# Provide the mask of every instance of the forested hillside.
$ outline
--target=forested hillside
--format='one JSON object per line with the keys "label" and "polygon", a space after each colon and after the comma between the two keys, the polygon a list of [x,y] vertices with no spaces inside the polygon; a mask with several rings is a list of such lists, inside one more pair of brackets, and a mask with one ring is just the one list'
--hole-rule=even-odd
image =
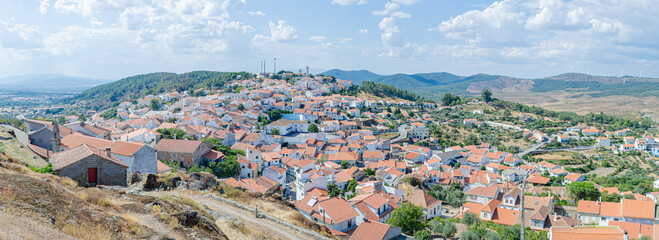
{"label": "forested hillside", "polygon": [[444,72],[411,74],[397,74],[382,76],[365,70],[357,71],[345,71],[334,69],[321,74],[331,75],[344,80],[352,80],[356,85],[368,81],[384,84],[411,91],[428,98],[438,100],[446,93],[450,93],[462,95],[470,95],[477,94],[484,89],[489,89],[495,92],[539,92],[562,91],[579,92],[595,97],[615,95],[650,96],[659,96],[659,79],[651,78],[643,78],[631,76],[614,77],[608,76],[596,76],[577,73],[567,73],[551,77],[535,79],[524,79],[498,75],[478,74],[467,76],[460,76]]}
{"label": "forested hillside", "polygon": [[80,107],[92,109],[96,110],[108,108],[128,99],[139,99],[150,94],[157,94],[167,92],[193,90],[200,88],[211,89],[219,88],[229,81],[240,77],[244,79],[249,78],[252,74],[245,72],[223,72],[201,71],[180,74],[160,72],[133,76],[92,88],[66,101],[68,103],[76,104]]}

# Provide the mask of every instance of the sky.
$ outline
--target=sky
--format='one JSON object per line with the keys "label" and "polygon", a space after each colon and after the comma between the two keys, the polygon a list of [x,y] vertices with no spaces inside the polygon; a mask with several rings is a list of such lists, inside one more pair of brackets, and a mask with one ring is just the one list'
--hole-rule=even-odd
{"label": "sky", "polygon": [[540,78],[567,72],[577,72],[608,76],[630,75],[659,78],[659,0],[510,0],[496,1],[474,0],[226,0],[0,0],[0,77],[36,73],[54,73],[105,79],[115,79],[151,72],[187,72],[197,70],[260,72],[260,61],[265,60],[267,71],[273,71],[273,59],[277,58],[277,68],[293,70],[307,66],[316,71],[334,69],[353,70],[366,69],[379,74],[434,72],[448,72],[461,75],[483,73],[528,78]]}

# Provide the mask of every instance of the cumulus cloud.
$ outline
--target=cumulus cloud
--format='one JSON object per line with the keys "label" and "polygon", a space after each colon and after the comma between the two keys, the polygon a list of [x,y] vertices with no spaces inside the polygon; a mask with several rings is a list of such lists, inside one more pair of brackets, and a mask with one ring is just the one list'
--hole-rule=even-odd
{"label": "cumulus cloud", "polygon": [[259,34],[255,35],[254,40],[263,40],[271,42],[286,42],[298,39],[299,37],[298,30],[292,26],[287,24],[284,20],[280,20],[276,23],[269,21],[268,25],[270,29],[270,36],[266,36]]}
{"label": "cumulus cloud", "polygon": [[248,14],[252,16],[266,16],[266,13],[265,13],[261,11],[249,11]]}
{"label": "cumulus cloud", "polygon": [[[656,39],[659,28],[659,20],[651,13],[659,11],[657,4],[649,0],[630,1],[622,5],[615,1],[559,0],[535,0],[531,1],[515,0],[504,0],[495,2],[482,10],[471,10],[440,23],[436,27],[428,30],[441,32],[445,38],[464,40],[463,46],[474,46],[491,56],[501,56],[505,58],[538,59],[557,59],[588,58],[596,59],[630,57],[634,55],[651,60],[659,60],[659,55],[655,49],[659,47],[659,43],[647,39]],[[646,54],[637,54],[641,49],[645,49]]]}
{"label": "cumulus cloud", "polygon": [[357,32],[360,34],[368,34],[369,32],[369,30],[367,29],[361,29]]}
{"label": "cumulus cloud", "polygon": [[340,6],[357,5],[363,5],[367,3],[367,1],[365,0],[332,0],[331,3],[331,4],[342,5]]}
{"label": "cumulus cloud", "polygon": [[43,15],[47,14],[47,11],[50,5],[50,0],[41,0],[40,3],[39,8],[39,12]]}
{"label": "cumulus cloud", "polygon": [[34,26],[23,24],[16,24],[12,25],[0,20],[0,46],[4,48],[13,49],[29,49],[38,48],[43,46],[42,34],[36,26]]}
{"label": "cumulus cloud", "polygon": [[[411,18],[410,14],[399,11],[400,7],[399,3],[405,5],[410,5],[415,3],[416,1],[408,1],[398,1],[386,2],[383,10],[377,10],[372,12],[373,15],[379,16],[383,16],[383,18],[378,25],[380,30],[382,30],[381,36],[381,40],[384,45],[390,47],[399,47],[403,45],[402,37],[400,35],[401,31],[396,23],[396,19],[407,18]],[[395,55],[391,53],[391,49],[389,49],[389,53],[385,56],[392,56]]]}

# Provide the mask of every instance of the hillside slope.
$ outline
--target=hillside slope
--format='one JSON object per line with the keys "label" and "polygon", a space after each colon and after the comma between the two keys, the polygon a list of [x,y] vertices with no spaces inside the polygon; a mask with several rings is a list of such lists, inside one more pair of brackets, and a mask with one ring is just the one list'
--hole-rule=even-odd
{"label": "hillside slope", "polygon": [[460,76],[444,72],[409,74],[396,74],[383,76],[373,79],[373,74],[366,77],[347,71],[335,69],[322,74],[334,74],[334,76],[345,76],[340,79],[352,80],[356,83],[368,81],[390,85],[395,87],[413,91],[431,99],[437,100],[447,93],[470,95],[478,94],[482,89],[489,89],[495,92],[540,92],[563,91],[581,92],[594,97],[603,97],[613,95],[644,96],[659,96],[659,79],[653,78],[644,78],[629,76],[618,77],[589,75],[578,73],[566,73],[550,77],[535,79],[526,79],[497,75],[479,74],[468,76]]}
{"label": "hillside slope", "polygon": [[90,89],[72,98],[67,100],[67,103],[75,103],[81,107],[99,110],[115,105],[122,101],[129,99],[138,99],[150,94],[158,94],[173,91],[179,91],[194,90],[199,88],[214,89],[222,86],[229,81],[235,79],[239,76],[242,78],[248,78],[252,74],[245,72],[223,72],[201,71],[178,74],[174,73],[152,73],[128,77],[114,82],[101,85]]}
{"label": "hillside slope", "polygon": [[81,92],[84,90],[106,83],[110,82],[110,80],[94,79],[90,78],[76,77],[59,74],[30,74],[26,75],[22,75],[0,78],[0,89],[17,91],[18,90],[26,91],[26,90],[46,92]]}

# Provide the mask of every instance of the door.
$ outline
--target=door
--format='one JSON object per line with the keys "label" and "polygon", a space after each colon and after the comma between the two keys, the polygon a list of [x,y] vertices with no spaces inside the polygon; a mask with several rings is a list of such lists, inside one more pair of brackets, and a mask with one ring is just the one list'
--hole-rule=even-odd
{"label": "door", "polygon": [[90,184],[94,184],[97,183],[97,168],[88,168],[88,181]]}

